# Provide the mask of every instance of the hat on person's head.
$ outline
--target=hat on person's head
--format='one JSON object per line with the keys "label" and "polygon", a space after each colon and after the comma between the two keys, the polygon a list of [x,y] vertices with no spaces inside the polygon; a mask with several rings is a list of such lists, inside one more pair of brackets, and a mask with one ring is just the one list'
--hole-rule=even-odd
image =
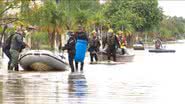
{"label": "hat on person's head", "polygon": [[113,33],[113,31],[114,30],[110,29],[109,28],[108,33]]}
{"label": "hat on person's head", "polygon": [[122,31],[118,31],[118,34],[123,34],[123,32]]}
{"label": "hat on person's head", "polygon": [[16,32],[21,32],[22,31],[21,27],[17,27]]}
{"label": "hat on person's head", "polygon": [[95,29],[94,31],[93,29],[92,33],[96,33]]}
{"label": "hat on person's head", "polygon": [[83,29],[82,25],[79,24],[78,27],[78,29]]}

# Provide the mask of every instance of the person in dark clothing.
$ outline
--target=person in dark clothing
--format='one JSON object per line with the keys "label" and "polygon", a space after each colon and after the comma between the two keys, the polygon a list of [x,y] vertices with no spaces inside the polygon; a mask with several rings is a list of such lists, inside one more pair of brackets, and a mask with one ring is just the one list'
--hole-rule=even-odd
{"label": "person in dark clothing", "polygon": [[11,40],[14,34],[15,33],[11,33],[9,37],[8,37],[4,43],[2,48],[3,50],[3,51],[8,58],[9,59],[8,64],[8,69],[10,69],[11,60],[11,56],[10,51]]}
{"label": "person in dark clothing", "polygon": [[157,49],[161,49],[162,47],[162,42],[160,38],[158,38],[155,42],[155,48]]}
{"label": "person in dark clothing", "polygon": [[19,55],[23,48],[28,47],[30,47],[25,43],[23,42],[23,38],[25,35],[25,33],[23,29],[22,28],[18,28],[15,34],[15,36],[14,34],[11,40],[10,51],[11,56],[11,60],[10,69],[8,70],[13,70],[14,68],[15,71],[19,71],[18,62]]}
{"label": "person in dark clothing", "polygon": [[99,50],[100,44],[101,46],[99,38],[98,39],[96,31],[93,31],[92,34],[93,35],[91,39],[90,37],[89,43],[89,47],[88,50],[90,53],[90,59],[91,63],[93,63],[93,59],[94,57],[97,63],[98,60],[97,53]]}
{"label": "person in dark clothing", "polygon": [[71,72],[75,72],[73,61],[74,61],[75,49],[75,45],[76,41],[74,33],[70,32],[70,36],[67,42],[67,44],[65,44],[65,45],[62,49],[62,50],[66,50],[67,48],[68,54],[68,59],[71,70]]}
{"label": "person in dark clothing", "polygon": [[[78,32],[76,32],[75,36],[77,41],[80,40],[84,40],[88,42],[88,37],[86,32],[84,31],[82,26],[80,25],[79,24],[78,29],[79,27]],[[84,62],[81,62],[81,64],[80,71],[83,72]],[[77,72],[78,70],[78,63],[80,62],[75,61],[75,65]]]}
{"label": "person in dark clothing", "polygon": [[105,44],[103,46],[104,49],[106,43],[107,45],[107,50],[106,48],[107,53],[108,61],[110,61],[112,55],[113,59],[113,61],[116,61],[116,49],[119,48],[120,48],[120,46],[117,36],[115,35],[114,34],[112,29],[109,29],[106,39],[106,42],[104,42]]}

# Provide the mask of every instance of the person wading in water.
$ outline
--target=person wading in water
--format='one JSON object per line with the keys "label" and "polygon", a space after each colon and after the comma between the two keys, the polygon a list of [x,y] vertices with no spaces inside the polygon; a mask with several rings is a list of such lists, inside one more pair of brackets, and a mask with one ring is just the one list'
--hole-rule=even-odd
{"label": "person wading in water", "polygon": [[79,61],[81,64],[80,71],[83,72],[84,62],[86,50],[87,49],[88,39],[87,33],[86,33],[81,25],[79,25],[78,28],[78,33],[77,31],[75,35],[76,37],[76,42],[77,40],[76,44],[75,49],[76,47],[75,60],[75,65],[77,72],[78,70],[78,65]]}
{"label": "person wading in water", "polygon": [[73,61],[74,61],[75,50],[75,46],[76,42],[75,36],[73,32],[70,32],[69,35],[70,36],[67,42],[67,44],[65,44],[65,46],[61,49],[63,50],[67,50],[68,54],[68,59],[71,70],[71,72],[75,72]]}
{"label": "person wading in water", "polygon": [[117,36],[114,34],[112,29],[110,29],[109,28],[108,33],[106,37],[105,42],[102,43],[104,43],[103,48],[105,48],[105,44],[107,44],[107,49],[106,49],[108,60],[109,62],[110,60],[112,55],[113,59],[113,61],[116,61],[116,49],[119,48],[120,48],[120,46]]}
{"label": "person wading in water", "polygon": [[90,62],[93,63],[93,59],[94,57],[97,63],[98,59],[97,52],[98,52],[101,45],[99,38],[98,39],[97,34],[95,30],[92,32],[92,36],[89,41],[89,46],[88,50],[90,53]]}
{"label": "person wading in water", "polygon": [[19,55],[23,48],[24,49],[25,47],[29,47],[24,41],[23,43],[23,38],[24,38],[26,34],[24,29],[19,27],[16,31],[11,40],[10,51],[11,58],[11,62],[9,70],[13,70],[14,69],[15,71],[19,71],[18,62]]}

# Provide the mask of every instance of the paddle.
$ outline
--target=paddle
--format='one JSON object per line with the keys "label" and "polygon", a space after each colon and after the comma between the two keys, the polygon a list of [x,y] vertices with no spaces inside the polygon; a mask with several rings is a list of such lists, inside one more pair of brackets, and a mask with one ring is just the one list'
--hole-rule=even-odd
{"label": "paddle", "polygon": [[161,48],[159,49],[166,49],[166,46],[161,45]]}

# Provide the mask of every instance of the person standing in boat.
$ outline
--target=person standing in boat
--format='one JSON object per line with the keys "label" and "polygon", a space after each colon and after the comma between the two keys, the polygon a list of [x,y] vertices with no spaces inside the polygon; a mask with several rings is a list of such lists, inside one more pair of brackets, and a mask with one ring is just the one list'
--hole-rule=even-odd
{"label": "person standing in boat", "polygon": [[126,47],[127,44],[126,37],[124,36],[122,31],[119,31],[118,34],[118,39],[120,46],[122,55],[123,54],[124,55],[126,53],[128,53]]}
{"label": "person standing in boat", "polygon": [[75,47],[76,51],[75,56],[75,65],[77,72],[78,70],[78,64],[80,61],[81,64],[80,71],[83,72],[84,63],[85,55],[87,47],[88,41],[88,37],[87,33],[86,33],[81,25],[79,25],[78,28],[78,33],[77,31],[75,35],[76,37],[76,43]]}
{"label": "person standing in boat", "polygon": [[108,33],[106,37],[105,42],[102,43],[104,43],[103,48],[105,48],[106,43],[107,45],[107,50],[106,48],[108,60],[110,61],[112,55],[113,59],[113,61],[116,61],[116,52],[117,48],[120,48],[120,46],[117,36],[114,34],[112,29],[110,29],[109,28]]}
{"label": "person standing in boat", "polygon": [[89,46],[88,50],[90,53],[90,62],[93,63],[93,58],[95,58],[96,63],[98,60],[97,52],[98,52],[101,45],[100,41],[95,30],[92,32],[92,36],[89,41]]}
{"label": "person standing in boat", "polygon": [[22,28],[24,27],[21,27],[17,28],[17,29],[11,40],[10,50],[11,60],[10,69],[8,70],[12,70],[14,69],[15,71],[19,71],[18,62],[19,55],[23,48],[24,49],[26,47],[30,47],[24,42],[23,41],[24,36],[25,38],[26,32],[25,34],[25,29]]}
{"label": "person standing in boat", "polygon": [[162,48],[162,42],[160,38],[158,38],[155,42],[155,48],[158,49]]}
{"label": "person standing in boat", "polygon": [[75,36],[73,32],[70,32],[69,34],[69,38],[67,42],[68,43],[64,45],[66,46],[62,47],[63,52],[65,50],[67,50],[68,54],[68,59],[71,70],[71,72],[75,72],[73,61],[74,61],[75,50],[75,46],[76,42]]}

